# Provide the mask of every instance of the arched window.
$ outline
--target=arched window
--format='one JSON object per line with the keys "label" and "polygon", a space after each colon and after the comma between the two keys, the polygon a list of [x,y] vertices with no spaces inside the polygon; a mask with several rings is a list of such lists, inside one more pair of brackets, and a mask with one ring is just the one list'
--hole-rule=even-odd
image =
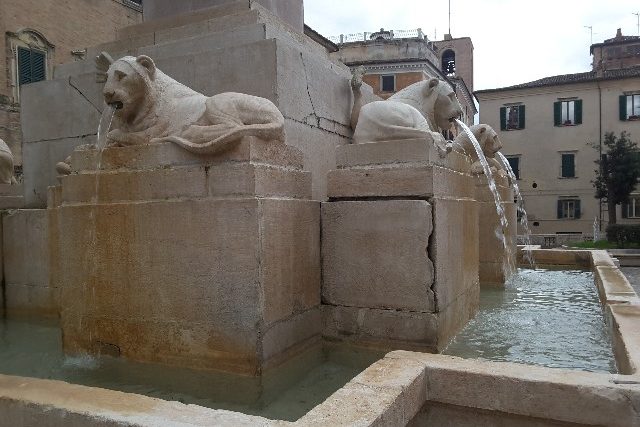
{"label": "arched window", "polygon": [[454,51],[450,49],[443,51],[442,60],[442,71],[448,76],[453,76],[456,74],[455,55]]}
{"label": "arched window", "polygon": [[20,88],[23,85],[37,82],[49,78],[51,69],[50,61],[52,60],[54,45],[49,42],[42,34],[35,30],[29,29],[23,29],[15,33],[7,33],[9,43],[12,54],[11,63],[11,84],[13,88],[13,94],[14,102],[19,102]]}

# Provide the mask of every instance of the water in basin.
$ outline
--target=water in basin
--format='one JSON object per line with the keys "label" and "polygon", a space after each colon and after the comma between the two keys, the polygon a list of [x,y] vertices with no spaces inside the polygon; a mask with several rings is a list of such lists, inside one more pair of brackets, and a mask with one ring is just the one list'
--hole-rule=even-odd
{"label": "water in basin", "polygon": [[507,283],[504,288],[481,288],[480,307],[477,315],[453,340],[443,353],[450,355],[494,361],[507,361],[596,372],[616,372],[611,340],[598,297],[592,273],[588,271],[540,269],[521,269]]}
{"label": "water in basin", "polygon": [[224,409],[281,420],[295,421],[324,400],[375,361],[382,357],[382,353],[335,345],[318,346],[259,379],[222,373],[206,372],[133,362],[120,358],[82,356],[78,357],[67,357],[62,351],[61,331],[56,321],[0,319],[0,374],[67,381],[71,383],[141,394],[162,399],[198,405],[215,409]]}

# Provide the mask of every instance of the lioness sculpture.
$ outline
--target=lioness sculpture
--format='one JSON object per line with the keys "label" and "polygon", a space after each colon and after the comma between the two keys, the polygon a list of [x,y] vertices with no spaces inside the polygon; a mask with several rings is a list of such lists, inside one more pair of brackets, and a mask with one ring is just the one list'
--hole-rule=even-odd
{"label": "lioness sculpture", "polygon": [[[498,171],[503,170],[502,165],[495,159],[495,155],[503,146],[496,132],[491,126],[484,124],[480,124],[469,127],[471,131],[478,141],[484,155],[490,167]],[[484,173],[482,165],[472,143],[466,133],[460,132],[455,139],[453,144],[456,151],[466,154],[471,158],[472,163],[471,168],[471,172],[475,174],[480,174]]]}
{"label": "lioness sculpture", "polygon": [[9,148],[7,144],[0,138],[0,184],[15,184],[17,183],[13,175],[14,171],[14,159],[12,153]]}
{"label": "lioness sculpture", "polygon": [[362,84],[362,70],[357,69],[352,79],[352,87],[354,94],[354,106],[352,112],[352,126],[354,130],[354,143],[415,138],[431,136],[436,144],[440,146],[446,143],[439,131],[450,129],[453,120],[462,114],[462,110],[453,90],[448,84],[436,78],[418,82],[400,91],[384,101],[376,101],[362,105],[360,89]]}
{"label": "lioness sculpture", "polygon": [[229,145],[245,136],[254,136],[264,140],[284,141],[284,118],[276,106],[269,100],[245,94],[229,92],[207,97],[178,82],[157,69],[153,60],[145,55],[136,57],[126,56],[114,62],[104,51],[97,59],[99,81],[105,81],[103,93],[106,104],[116,107],[112,130],[106,135],[109,145],[129,145],[162,142],[172,142],[194,153],[212,154],[226,149]]}

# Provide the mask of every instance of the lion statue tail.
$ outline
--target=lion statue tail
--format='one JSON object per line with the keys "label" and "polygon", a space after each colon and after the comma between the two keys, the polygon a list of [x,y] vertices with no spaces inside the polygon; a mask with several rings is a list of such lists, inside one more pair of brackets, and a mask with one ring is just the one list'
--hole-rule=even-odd
{"label": "lion statue tail", "polygon": [[256,137],[265,141],[276,141],[284,143],[285,139],[284,126],[284,121],[262,124],[240,125],[227,131],[212,139],[194,140],[190,140],[181,136],[169,136],[161,139],[162,142],[171,142],[176,144],[188,151],[197,154],[207,155],[219,153],[229,148],[232,143],[237,142],[244,137],[251,136]]}

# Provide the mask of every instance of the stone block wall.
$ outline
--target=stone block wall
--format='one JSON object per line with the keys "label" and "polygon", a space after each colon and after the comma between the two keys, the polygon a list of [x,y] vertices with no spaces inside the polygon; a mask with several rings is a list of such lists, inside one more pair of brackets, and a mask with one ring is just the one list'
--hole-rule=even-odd
{"label": "stone block wall", "polygon": [[4,299],[3,306],[9,314],[15,315],[57,316],[59,310],[57,288],[50,286],[49,269],[49,244],[47,210],[17,210],[2,214],[2,261],[4,273]]}

